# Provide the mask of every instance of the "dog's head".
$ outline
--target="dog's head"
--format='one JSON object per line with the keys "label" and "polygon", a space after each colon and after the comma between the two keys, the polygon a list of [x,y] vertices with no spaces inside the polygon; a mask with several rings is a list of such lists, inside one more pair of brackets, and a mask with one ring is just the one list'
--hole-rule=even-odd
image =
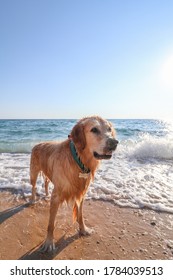
{"label": "dog's head", "polygon": [[105,159],[110,159],[114,150],[116,149],[118,142],[115,138],[115,130],[110,122],[101,118],[97,116],[92,116],[94,117],[89,117],[81,119],[73,128],[71,133],[71,137],[77,149],[80,153],[85,149],[87,149],[88,153],[98,160]]}

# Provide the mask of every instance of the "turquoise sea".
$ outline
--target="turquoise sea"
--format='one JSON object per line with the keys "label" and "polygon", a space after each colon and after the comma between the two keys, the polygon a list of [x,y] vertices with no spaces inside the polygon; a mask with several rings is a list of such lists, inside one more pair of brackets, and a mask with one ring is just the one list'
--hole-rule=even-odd
{"label": "turquoise sea", "polygon": [[[113,124],[117,132],[117,138],[119,142],[118,148],[110,161],[103,161],[98,171],[94,182],[88,191],[87,198],[101,199],[110,201],[122,207],[146,208],[173,213],[173,123],[161,120],[116,119],[110,120]],[[15,196],[21,195],[26,197],[30,195],[31,189],[29,182],[29,165],[31,149],[36,144],[43,141],[52,140],[56,140],[60,141],[66,139],[77,120],[73,119],[59,119],[55,120],[0,120],[0,189],[7,189],[15,190]],[[38,195],[43,196],[42,179],[38,179]]]}

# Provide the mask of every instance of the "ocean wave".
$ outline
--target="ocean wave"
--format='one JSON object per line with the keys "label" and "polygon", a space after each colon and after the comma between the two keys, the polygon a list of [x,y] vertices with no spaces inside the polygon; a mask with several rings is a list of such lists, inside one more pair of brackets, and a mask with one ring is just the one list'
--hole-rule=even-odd
{"label": "ocean wave", "polygon": [[160,138],[152,136],[148,134],[145,134],[138,139],[138,141],[129,140],[121,142],[121,152],[124,152],[128,157],[132,158],[150,160],[148,159],[163,160],[173,160],[173,139],[168,137],[164,137]]}
{"label": "ocean wave", "polygon": [[[133,138],[125,140],[121,140],[119,145],[118,148],[118,153],[131,159],[145,160],[149,160],[153,159],[158,160],[173,160],[173,138],[171,137],[158,137],[152,136],[148,134],[144,134],[137,139],[139,140],[134,140]],[[38,140],[25,140],[14,142],[15,141],[9,142],[0,142],[0,153],[31,153],[32,148],[37,144],[45,141],[43,140],[36,139]],[[64,139],[57,139],[58,141]]]}
{"label": "ocean wave", "polygon": [[[155,160],[153,161],[146,157],[145,153],[138,148],[135,154],[135,146],[140,144],[140,147],[145,146],[144,142],[138,143],[135,144],[133,141],[127,143],[121,143],[110,161],[102,161],[102,162],[98,170],[95,175],[95,179],[88,190],[87,197],[89,199],[102,199],[106,201],[110,201],[121,207],[140,208],[146,208],[158,211],[173,213],[173,195],[172,191],[173,181],[173,172],[172,161],[164,160],[165,161]],[[0,153],[0,188],[7,188],[15,189],[17,193],[27,197],[31,194],[31,189],[29,173],[30,154],[22,153]],[[41,197],[45,195],[43,184],[43,178],[39,176],[37,184],[37,194]],[[157,147],[157,143],[153,144],[153,151]],[[50,192],[53,187],[50,183]]]}
{"label": "ocean wave", "polygon": [[1,141],[0,146],[0,153],[30,153],[35,144],[39,143],[36,141],[34,142],[20,142],[14,143],[16,142],[8,143],[10,142],[6,143],[2,143]]}

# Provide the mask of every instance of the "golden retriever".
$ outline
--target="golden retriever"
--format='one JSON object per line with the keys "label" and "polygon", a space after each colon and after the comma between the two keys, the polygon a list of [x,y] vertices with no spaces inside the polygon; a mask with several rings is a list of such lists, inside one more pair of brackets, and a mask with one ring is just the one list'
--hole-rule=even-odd
{"label": "golden retriever", "polygon": [[74,202],[73,213],[73,217],[79,224],[80,233],[84,235],[92,233],[90,229],[86,227],[83,218],[83,212],[82,210],[84,197],[91,181],[94,179],[94,175],[101,159],[110,159],[114,150],[116,149],[118,142],[115,138],[115,131],[111,123],[97,116],[82,118],[73,128],[67,140],[60,142],[49,142],[41,143],[35,146],[32,151],[30,165],[30,179],[32,187],[32,200],[35,201],[36,185],[37,177],[40,171],[44,172],[46,183],[46,191],[48,187],[49,180],[53,183],[54,187],[51,197],[50,208],[50,214],[46,240],[43,245],[43,251],[50,251],[54,249],[53,235],[55,218],[59,206],[65,201],[71,200]]}

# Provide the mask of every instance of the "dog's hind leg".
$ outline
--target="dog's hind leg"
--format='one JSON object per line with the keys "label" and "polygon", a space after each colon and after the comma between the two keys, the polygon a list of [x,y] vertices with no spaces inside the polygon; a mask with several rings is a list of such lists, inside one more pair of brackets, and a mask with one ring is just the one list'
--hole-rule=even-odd
{"label": "dog's hind leg", "polygon": [[35,203],[33,202],[35,202],[36,192],[36,184],[38,175],[40,171],[39,167],[38,166],[36,158],[35,158],[34,154],[31,154],[30,169],[30,182],[32,186],[32,195],[31,202]]}
{"label": "dog's hind leg", "polygon": [[45,176],[44,181],[45,193],[47,197],[49,195],[49,191],[48,187],[50,180],[48,179],[49,178]]}
{"label": "dog's hind leg", "polygon": [[31,173],[30,176],[30,182],[32,186],[32,195],[31,200],[34,204],[35,201],[36,195],[36,184],[39,171],[35,172],[37,171],[35,171]]}

